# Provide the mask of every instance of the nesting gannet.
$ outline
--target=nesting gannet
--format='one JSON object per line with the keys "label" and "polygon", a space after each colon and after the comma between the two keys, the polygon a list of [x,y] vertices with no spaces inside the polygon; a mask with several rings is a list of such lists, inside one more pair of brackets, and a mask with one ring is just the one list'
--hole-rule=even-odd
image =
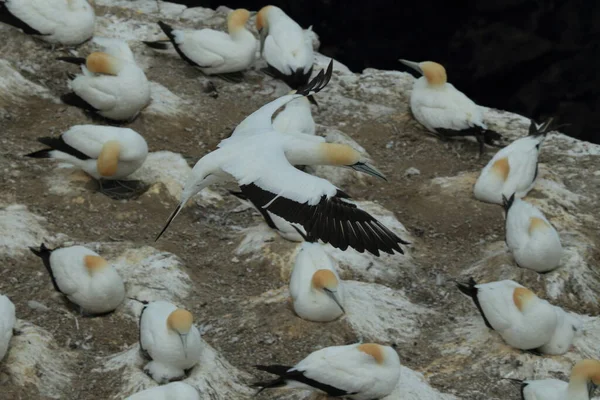
{"label": "nesting gannet", "polygon": [[540,210],[531,204],[516,198],[514,194],[508,199],[503,196],[504,208],[506,212],[506,219],[505,228],[507,245],[513,255],[518,266],[524,268],[530,269],[540,273],[548,272],[558,267],[562,256],[562,248],[559,236],[557,232]]}
{"label": "nesting gannet", "polygon": [[296,258],[290,280],[290,294],[293,300],[293,307],[297,315],[304,319],[319,322],[333,321],[344,314],[344,287],[335,269],[334,263],[324,250],[322,245],[306,237]]}
{"label": "nesting gannet", "polygon": [[300,133],[310,135],[315,135],[316,128],[314,120],[312,116],[310,101],[305,97],[301,97],[286,104],[285,108],[277,115],[273,121],[273,128],[280,133]]}
{"label": "nesting gannet", "polygon": [[513,347],[524,350],[537,349],[551,340],[557,326],[557,317],[554,307],[546,301],[539,298],[530,290],[511,280],[500,281],[484,284],[478,284],[471,278],[468,284],[457,284],[460,291],[472,298],[483,318],[487,327],[498,332],[505,342]]}
{"label": "nesting gannet", "polygon": [[542,354],[559,355],[564,354],[570,350],[575,336],[578,333],[581,322],[567,313],[562,308],[554,306],[554,309],[557,316],[557,325],[553,335],[549,342],[545,344],[538,349]]}
{"label": "nesting gannet", "polygon": [[557,379],[531,380],[522,381],[521,391],[523,400],[589,400],[593,398],[596,387],[600,384],[600,361],[587,359],[578,362],[572,369],[569,382],[565,382]]}
{"label": "nesting gannet", "polygon": [[275,380],[268,382],[263,382],[253,385],[261,388],[259,392],[265,389],[283,387],[309,389],[324,393],[332,397],[343,397],[355,400],[366,400],[381,399],[390,394],[395,388],[400,378],[401,366],[398,355],[393,348],[377,344],[368,343],[328,347],[314,352],[293,367],[280,365],[256,366],[256,368],[279,376]]}
{"label": "nesting gannet", "polygon": [[411,110],[416,120],[428,130],[443,138],[462,136],[474,136],[480,145],[479,152],[483,153],[485,144],[493,145],[495,140],[499,140],[503,137],[496,132],[489,130],[483,120],[483,113],[481,108],[451,84],[447,82],[446,70],[443,66],[435,62],[427,61],[418,63],[405,60],[399,60],[404,64],[416,70],[423,75],[414,82],[410,100]]}
{"label": "nesting gannet", "polygon": [[304,31],[300,26],[279,8],[275,6],[265,6],[258,13],[256,19],[256,27],[260,34],[261,50],[262,56],[267,63],[269,73],[282,80],[293,89],[297,89],[307,84],[313,69],[314,56],[312,45],[312,40],[308,31]]}
{"label": "nesting gannet", "polygon": [[93,37],[95,21],[95,14],[92,1],[80,0],[6,0],[0,3],[0,22],[6,23],[22,30],[25,34],[34,35],[49,43],[67,45],[76,45],[84,42]]}
{"label": "nesting gannet", "polygon": [[9,347],[9,343],[13,335],[13,331],[16,321],[15,306],[7,296],[0,295],[0,361],[3,359],[7,352]]}
{"label": "nesting gannet", "polygon": [[158,383],[162,383],[183,378],[188,370],[195,366],[199,362],[201,351],[201,340],[199,331],[193,324],[193,317],[190,312],[165,301],[155,301],[144,307],[140,316],[140,349],[151,361],[144,367],[144,371]]}
{"label": "nesting gannet", "polygon": [[391,254],[395,251],[402,252],[399,244],[407,244],[373,217],[346,200],[348,196],[326,180],[309,175],[295,168],[294,165],[334,165],[345,166],[380,177],[384,176],[364,160],[360,154],[347,145],[324,143],[323,138],[300,134],[281,134],[274,131],[271,118],[276,110],[292,100],[318,92],[325,86],[331,76],[332,64],[330,64],[326,74],[322,71],[308,86],[294,94],[286,95],[264,106],[241,122],[231,136],[220,143],[218,149],[206,155],[197,162],[184,188],[180,202],[157,237],[158,239],[190,198],[208,186],[222,181],[236,181],[244,195],[255,205],[283,218],[289,222],[299,224],[312,236],[343,250],[352,247],[360,252],[368,251],[378,256],[380,250]]}
{"label": "nesting gannet", "polygon": [[[250,67],[255,60],[258,42],[254,36],[245,26],[250,16],[249,10],[244,9],[237,9],[229,14],[227,20],[229,34],[211,29],[193,30],[180,30],[174,29],[162,21],[158,23],[162,30],[166,34],[181,58],[193,66],[197,67],[204,73],[208,75],[221,75],[224,79],[239,81],[241,77],[241,72]],[[149,46],[158,49],[166,49],[166,44],[161,41],[156,42],[143,42]]]}
{"label": "nesting gannet", "polygon": [[517,198],[523,198],[533,187],[538,174],[538,159],[540,147],[546,136],[551,120],[539,125],[532,121],[529,130],[529,135],[514,141],[508,146],[500,150],[483,169],[474,187],[474,197],[480,200],[491,203],[502,204],[502,195],[508,198],[514,193]]}
{"label": "nesting gannet", "polygon": [[103,258],[96,253],[82,246],[74,246],[50,250],[42,243],[40,248],[30,248],[35,255],[41,258],[49,274],[55,290],[65,295],[69,301],[79,306],[83,314],[103,314],[114,311],[125,298],[125,287],[122,279],[116,270]]}
{"label": "nesting gannet", "polygon": [[192,386],[183,382],[173,382],[168,384],[147,389],[126,398],[126,400],[199,400],[201,399],[198,391]]}
{"label": "nesting gannet", "polygon": [[107,119],[115,121],[132,121],[150,101],[151,92],[149,83],[143,70],[136,64],[133,54],[126,42],[115,39],[95,38],[94,42],[103,47],[104,52],[93,52],[85,58],[65,57],[58,57],[59,60],[79,65],[81,66],[83,74],[74,78],[69,85],[72,92],[61,96],[61,100],[65,103],[97,114]]}
{"label": "nesting gannet", "polygon": [[99,182],[101,192],[113,198],[121,199],[139,194],[143,186],[140,182],[131,180],[123,180],[142,166],[148,154],[147,143],[143,137],[131,129],[107,126],[91,125],[75,125],[60,136],[55,138],[49,137],[39,138],[38,141],[49,147],[26,155],[33,158],[51,158],[66,161],[80,168]]}

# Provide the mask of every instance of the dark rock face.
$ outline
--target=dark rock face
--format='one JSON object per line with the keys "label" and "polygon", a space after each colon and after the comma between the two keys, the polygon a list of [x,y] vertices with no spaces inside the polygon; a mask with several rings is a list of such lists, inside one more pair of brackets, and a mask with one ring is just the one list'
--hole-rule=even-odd
{"label": "dark rock face", "polygon": [[[416,61],[435,60],[445,65],[451,82],[480,104],[519,113],[535,119],[557,116],[560,123],[571,124],[561,130],[574,137],[600,144],[600,73],[600,24],[600,2],[585,0],[495,0],[487,1],[461,0],[452,2],[437,0],[398,2],[387,0],[372,0],[365,2],[330,0],[307,1],[281,0],[270,3],[281,7],[304,27],[311,25],[320,36],[323,53],[336,58],[356,72],[368,67],[384,69],[405,69],[396,59],[404,58]],[[265,1],[247,0],[226,1],[227,7],[257,9],[265,5]],[[195,1],[189,0],[176,2],[207,7],[217,7],[222,0]]]}

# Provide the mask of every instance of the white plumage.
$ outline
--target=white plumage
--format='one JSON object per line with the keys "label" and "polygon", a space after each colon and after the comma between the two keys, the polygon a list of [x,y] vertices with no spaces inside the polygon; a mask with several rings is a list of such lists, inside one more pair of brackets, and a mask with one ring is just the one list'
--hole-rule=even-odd
{"label": "white plumage", "polygon": [[32,252],[41,258],[50,275],[53,284],[56,290],[62,293],[73,303],[79,306],[82,312],[90,314],[100,314],[110,312],[117,308],[125,298],[125,289],[123,280],[113,266],[95,252],[82,246],[74,246],[50,250],[43,245],[39,249],[31,248]]}
{"label": "white plumage", "polygon": [[558,233],[538,208],[524,201],[511,197],[506,204],[508,208],[506,218],[506,242],[518,265],[523,268],[531,269],[538,272],[547,272],[559,267],[562,254],[562,247]]}
{"label": "white plumage", "polygon": [[505,342],[511,346],[522,350],[537,349],[552,340],[558,322],[555,307],[546,301],[539,298],[532,292],[516,282],[509,280],[504,280],[478,285],[472,280],[468,285],[459,285],[459,289],[464,293],[472,297],[476,304],[480,305],[480,310],[485,321],[488,326],[498,332]]}
{"label": "white plumage", "polygon": [[0,295],[0,360],[1,362],[8,350],[10,341],[13,335],[13,331],[16,321],[15,306],[8,297],[4,295]]}
{"label": "white plumage", "polygon": [[[95,13],[93,7],[85,0],[8,0],[0,4],[0,21],[18,27],[28,34],[36,35],[41,39],[50,43],[69,45],[76,45],[84,42],[93,36],[95,21]],[[6,15],[2,8],[6,9],[10,15]]]}
{"label": "white plumage", "polygon": [[83,100],[88,105],[83,105],[66,95],[62,98],[66,103],[90,109],[102,116],[109,119],[119,121],[132,121],[150,101],[151,92],[149,83],[144,72],[136,63],[133,54],[125,42],[114,39],[95,38],[94,41],[104,48],[104,53],[93,53],[86,59],[86,65],[82,66],[83,75],[79,75],[70,83],[70,87],[76,96]]}
{"label": "white plumage", "polygon": [[200,333],[193,323],[193,317],[188,311],[181,309],[166,301],[155,301],[144,307],[140,319],[140,346],[142,351],[147,353],[151,360],[143,369],[146,373],[159,383],[163,383],[184,377],[187,370],[193,367],[199,362],[202,345]]}
{"label": "white plumage", "polygon": [[168,384],[147,389],[137,393],[127,398],[126,400],[199,400],[201,399],[198,391],[192,386],[183,382],[173,382]]}
{"label": "white plumage", "polygon": [[555,379],[533,380],[525,380],[522,385],[522,396],[523,400],[590,400],[593,396],[595,386],[600,385],[600,362],[593,360],[581,360],[573,367],[569,383]]}
{"label": "white plumage", "polygon": [[315,135],[315,123],[312,115],[310,101],[305,97],[301,97],[286,104],[285,108],[279,113],[273,121],[273,128],[280,133],[300,133],[310,135]]}
{"label": "white plumage", "polygon": [[400,378],[401,366],[398,355],[392,347],[375,344],[355,344],[343,346],[335,346],[322,349],[312,353],[293,367],[271,366],[257,366],[258,369],[278,375],[279,378],[271,382],[256,384],[265,388],[286,386],[293,388],[311,389],[326,393],[332,397],[342,397],[355,400],[364,400],[381,399],[390,394],[395,388]]}
{"label": "white plumage", "polygon": [[530,135],[516,140],[508,146],[500,150],[483,169],[474,187],[474,194],[477,199],[491,203],[502,204],[502,195],[509,199],[514,193],[516,198],[522,198],[533,188],[538,171],[538,158],[541,145],[545,139],[548,127],[551,121],[541,125],[537,125],[532,121],[530,129]]}
{"label": "white plumage", "polygon": [[297,315],[304,319],[319,322],[325,322],[334,320],[341,316],[344,312],[343,306],[344,302],[344,287],[335,269],[334,263],[325,252],[322,245],[304,241],[297,255],[290,280],[290,294],[293,300],[293,306]]}
{"label": "white plumage", "polygon": [[557,318],[557,326],[551,339],[545,344],[538,349],[541,353],[553,355],[560,355],[568,352],[571,348],[574,339],[578,332],[582,322],[580,321],[566,312],[562,308],[554,306],[554,308]]}
{"label": "white plumage", "polygon": [[194,30],[181,30],[173,29],[165,23],[159,22],[160,26],[176,48],[181,57],[191,64],[200,68],[203,73],[209,74],[223,74],[242,71],[250,67],[255,59],[258,42],[254,36],[245,26],[250,14],[246,9],[239,9],[230,13],[228,17],[228,33],[210,29]]}
{"label": "white plumage", "polygon": [[309,31],[305,31],[293,20],[279,8],[274,6],[266,6],[261,9],[257,15],[256,24],[261,36],[261,50],[262,56],[269,66],[279,72],[281,78],[294,89],[308,82],[313,67],[314,57],[311,37]]}

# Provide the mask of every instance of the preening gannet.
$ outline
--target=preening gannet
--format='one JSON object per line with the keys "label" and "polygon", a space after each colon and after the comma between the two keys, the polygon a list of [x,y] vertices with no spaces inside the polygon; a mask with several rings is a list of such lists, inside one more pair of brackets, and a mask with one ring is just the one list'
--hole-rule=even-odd
{"label": "preening gannet", "polygon": [[74,246],[50,250],[43,244],[38,248],[30,248],[35,255],[41,258],[49,274],[55,290],[65,295],[69,301],[79,306],[82,312],[88,314],[103,314],[114,311],[125,298],[125,287],[122,279],[116,270],[103,258],[96,253],[82,246]]}
{"label": "preening gannet", "polygon": [[34,35],[49,43],[67,45],[75,45],[83,43],[93,36],[95,23],[95,14],[92,1],[82,0],[6,0],[0,3],[0,22],[6,23],[22,30],[25,34]]}
{"label": "preening gannet", "polygon": [[[228,33],[210,29],[194,30],[180,30],[174,29],[162,21],[158,23],[171,42],[181,58],[193,66],[197,67],[204,73],[208,75],[219,75],[228,80],[239,81],[242,77],[241,72],[250,67],[255,59],[258,42],[254,36],[245,26],[250,16],[249,10],[244,9],[238,9],[231,12],[227,17]],[[149,46],[158,49],[166,49],[166,44],[161,41],[156,42],[143,42]]]}
{"label": "preening gannet", "polygon": [[161,236],[189,199],[204,188],[219,182],[234,181],[238,183],[243,194],[255,205],[283,218],[289,222],[300,224],[309,235],[343,250],[352,247],[360,252],[368,251],[378,256],[380,250],[391,254],[395,251],[402,252],[399,244],[407,244],[370,215],[346,200],[348,196],[326,180],[309,175],[295,168],[294,165],[334,165],[345,166],[380,177],[384,176],[367,163],[358,152],[346,145],[324,143],[323,138],[300,134],[281,134],[274,131],[271,119],[274,112],[289,101],[318,92],[325,86],[331,76],[332,64],[330,64],[326,74],[322,71],[308,86],[294,94],[284,96],[268,104],[252,114],[239,124],[231,136],[220,143],[218,149],[206,155],[196,163],[182,193],[181,200],[157,238]]}
{"label": "preening gannet", "polygon": [[444,67],[438,63],[427,61],[418,63],[405,60],[399,60],[404,64],[416,70],[424,76],[417,79],[414,83],[411,95],[411,109],[414,116],[425,128],[443,138],[462,136],[473,136],[478,140],[480,155],[483,153],[485,144],[494,145],[494,141],[502,139],[501,135],[496,132],[489,130],[483,120],[483,113],[481,108],[451,84],[447,82],[447,75]]}
{"label": "preening gannet", "polygon": [[572,369],[569,382],[565,382],[557,379],[531,380],[522,381],[521,391],[523,400],[589,400],[593,398],[596,387],[600,384],[600,361],[587,359],[578,362]]}
{"label": "preening gannet", "polygon": [[168,384],[154,387],[144,390],[126,398],[126,400],[201,400],[198,390],[186,383],[182,382],[173,382]]}
{"label": "preening gannet", "polygon": [[16,321],[15,307],[11,300],[6,295],[0,295],[0,360],[1,362],[8,350],[10,341],[13,335],[13,331]]}
{"label": "preening gannet", "polygon": [[293,367],[280,365],[256,366],[256,368],[278,376],[276,380],[254,384],[261,390],[284,387],[315,390],[333,397],[342,397],[354,400],[365,400],[382,399],[394,390],[400,378],[401,366],[398,355],[392,347],[370,343],[341,346],[335,346],[322,349],[312,353]]}
{"label": "preening gannet", "polygon": [[290,280],[289,288],[293,303],[294,310],[298,316],[307,320],[319,322],[326,322],[335,320],[344,314],[344,286],[336,270],[333,262],[324,250],[322,245],[305,236],[305,241],[301,244],[301,248],[296,257]]}
{"label": "preening gannet", "polygon": [[513,255],[518,266],[542,273],[551,271],[559,266],[562,254],[562,248],[559,236],[557,232],[540,210],[531,204],[516,198],[514,194],[508,200],[503,195],[503,202],[506,213],[506,219],[505,228],[507,245]]}
{"label": "preening gannet", "polygon": [[486,325],[491,329],[497,331],[507,344],[518,349],[527,350],[537,349],[550,341],[557,327],[557,316],[553,305],[539,298],[530,290],[511,280],[498,281],[485,284],[478,284],[471,278],[468,284],[457,284],[460,291],[472,298],[483,318]]}
{"label": "preening gannet", "polygon": [[267,63],[271,74],[287,83],[293,89],[298,89],[308,83],[313,67],[314,57],[311,38],[308,32],[303,30],[300,26],[279,8],[275,6],[265,6],[258,13],[256,19],[256,26],[260,35],[262,56]]}
{"label": "preening gannet", "polygon": [[529,135],[515,141],[498,152],[483,169],[474,187],[474,197],[480,200],[491,203],[502,204],[502,196],[509,198],[513,193],[518,198],[522,198],[533,188],[538,172],[538,158],[541,145],[545,138],[552,120],[539,125],[532,121],[529,130]]}
{"label": "preening gannet", "polygon": [[165,301],[155,301],[144,307],[140,315],[140,349],[145,356],[151,360],[144,368],[145,372],[156,381],[161,384],[166,382],[183,378],[188,370],[195,366],[200,358],[202,345],[200,333],[193,323],[193,315],[188,311]]}
{"label": "preening gannet", "polygon": [[91,53],[87,58],[59,57],[58,60],[80,65],[83,73],[72,80],[69,85],[72,92],[61,96],[61,100],[65,103],[97,114],[109,120],[125,122],[134,120],[143,108],[147,106],[150,101],[150,85],[143,70],[136,64],[133,54],[126,42],[115,39],[95,38],[94,42],[103,47],[104,51]]}
{"label": "preening gannet", "polygon": [[26,155],[33,158],[51,158],[66,161],[80,168],[99,182],[101,192],[114,199],[123,199],[140,194],[143,189],[143,185],[139,181],[124,180],[143,165],[148,153],[147,143],[143,137],[131,129],[107,126],[93,125],[75,125],[60,136],[55,138],[49,137],[39,138],[38,141],[49,147]]}

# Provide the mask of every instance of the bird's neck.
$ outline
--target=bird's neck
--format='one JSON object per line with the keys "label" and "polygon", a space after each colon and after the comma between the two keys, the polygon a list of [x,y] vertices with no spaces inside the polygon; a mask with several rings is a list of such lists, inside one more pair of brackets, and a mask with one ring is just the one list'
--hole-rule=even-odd
{"label": "bird's neck", "polygon": [[589,394],[588,390],[587,379],[579,377],[572,377],[568,385],[567,390],[567,394],[566,399],[571,400],[589,400]]}
{"label": "bird's neck", "polygon": [[254,36],[244,27],[234,27],[236,28],[229,29],[229,34],[232,39],[237,42],[240,42],[248,40],[251,38],[255,40]]}

